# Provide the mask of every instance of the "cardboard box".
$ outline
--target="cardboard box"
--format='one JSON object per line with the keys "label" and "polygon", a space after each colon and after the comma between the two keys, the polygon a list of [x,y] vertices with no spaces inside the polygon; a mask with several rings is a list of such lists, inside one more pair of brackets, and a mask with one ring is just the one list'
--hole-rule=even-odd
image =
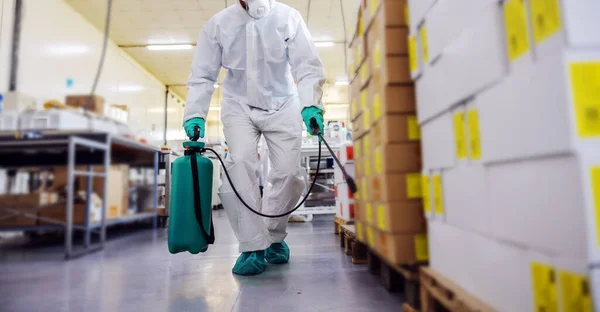
{"label": "cardboard box", "polygon": [[586,221],[584,193],[584,183],[580,169],[578,157],[574,156],[561,156],[557,157],[497,164],[487,166],[485,173],[491,224],[490,228],[495,237],[521,245],[531,247],[544,252],[586,258],[588,254],[586,230]]}
{"label": "cardboard box", "polygon": [[414,173],[406,173],[384,174],[376,175],[369,179],[369,189],[368,189],[370,197],[373,201],[382,202],[402,201],[413,200],[420,202],[422,197],[421,175],[419,171]]}
{"label": "cardboard box", "polygon": [[[58,194],[54,192],[36,192],[38,193],[20,194],[10,194],[0,195],[0,206],[34,215],[38,214],[38,208],[47,206],[59,202]],[[3,218],[9,215],[12,215],[12,217],[0,220],[0,226],[10,227],[15,226],[32,226],[37,224],[36,218],[31,218],[21,215],[14,215],[11,213],[6,211],[0,210],[0,218]]]}
{"label": "cardboard box", "polygon": [[367,56],[365,60],[361,65],[359,69],[360,83],[362,89],[365,89],[369,83],[371,79],[372,75],[372,64],[370,61],[370,56]]}
{"label": "cardboard box", "polygon": [[90,100],[90,95],[70,95],[66,97],[66,105],[77,108],[82,108],[88,111],[94,112],[102,117],[105,113],[105,101],[103,97],[97,96],[92,96]]}
{"label": "cardboard box", "polygon": [[401,144],[386,144],[378,146],[374,149],[373,160],[373,168],[375,174],[392,173],[400,173],[421,171],[422,167],[421,158],[421,150],[420,143],[405,143]]}
{"label": "cardboard box", "polygon": [[389,264],[394,265],[416,264],[416,263],[428,261],[429,257],[427,234],[400,234],[396,235],[381,231],[369,226],[367,229],[367,238],[368,244],[376,250]]}
{"label": "cardboard box", "polygon": [[418,25],[422,23],[426,15],[429,10],[438,0],[408,0],[409,23],[410,29],[417,29]]}
{"label": "cardboard box", "polygon": [[453,113],[447,112],[433,119],[429,120],[420,126],[421,134],[421,139],[423,162],[424,169],[435,169],[450,168],[456,165],[456,157],[453,118]]}
{"label": "cardboard box", "polygon": [[374,123],[371,130],[374,146],[380,146],[392,143],[402,143],[419,142],[421,137],[420,130],[417,120],[416,115],[386,115],[378,121]]}
{"label": "cardboard box", "polygon": [[355,163],[355,178],[358,179],[363,178],[365,174],[364,171],[364,158],[360,158],[362,159],[357,159]]}
{"label": "cardboard box", "polygon": [[418,109],[418,118],[420,123],[427,121],[474,95],[502,80],[508,74],[508,62],[506,58],[502,12],[500,6],[490,6],[485,10],[462,32],[458,38],[446,48],[453,53],[443,54],[441,58],[431,66],[427,70],[416,82],[416,93]]}
{"label": "cardboard box", "polygon": [[[335,184],[347,183],[345,177],[342,172],[342,171],[337,164],[334,164],[334,180]],[[344,165],[343,165],[348,175],[350,175],[353,179],[356,175],[355,166],[355,164],[352,160],[352,162],[348,162]]]}
{"label": "cardboard box", "polygon": [[389,27],[388,23],[385,19],[386,11],[379,11],[376,17],[372,22],[368,31],[369,46],[371,51],[371,55],[375,59],[379,58],[380,62],[383,57],[390,55],[408,55],[408,40],[408,29],[404,27]]}
{"label": "cardboard box", "polygon": [[356,220],[355,223],[356,238],[361,242],[365,244],[367,244],[365,228],[367,226],[365,225],[360,221]]}
{"label": "cardboard box", "polygon": [[374,146],[372,141],[373,139],[370,133],[370,132],[363,136],[361,143],[362,148],[361,155],[362,159],[366,158],[373,153],[373,150]]}
{"label": "cardboard box", "polygon": [[393,27],[402,27],[408,25],[408,4],[406,0],[371,0],[366,2],[367,3],[365,12],[367,17],[369,28],[372,28],[374,23],[379,21],[381,23],[386,26]]}
{"label": "cardboard box", "polygon": [[426,232],[426,221],[424,217],[422,203],[417,201],[406,201],[402,202],[375,203],[371,211],[372,215],[373,225],[379,230],[394,234],[421,233]]}
{"label": "cardboard box", "polygon": [[405,114],[416,113],[416,103],[414,89],[414,85],[388,85],[384,84],[379,80],[375,79],[371,81],[372,85],[369,90],[372,94],[370,97],[372,101],[372,116],[373,121],[377,121],[383,116],[390,114]]}
{"label": "cardboard box", "polygon": [[363,117],[364,119],[364,114],[360,114],[356,119],[352,121],[352,133],[353,137],[355,140],[360,138],[364,135],[365,131],[363,128],[364,126]]}
{"label": "cardboard box", "polygon": [[412,79],[409,66],[409,60],[408,56],[384,56],[380,62],[375,61],[372,66],[371,80],[375,80],[375,84],[381,85],[394,84],[411,84],[413,80]]}
{"label": "cardboard box", "polygon": [[425,24],[427,35],[427,43],[429,60],[434,60],[441,55],[443,51],[447,46],[458,38],[461,32],[465,30],[471,22],[477,18],[487,7],[492,6],[498,7],[498,0],[438,0],[428,12],[426,16]]}
{"label": "cardboard box", "polygon": [[358,221],[359,221],[364,223],[366,219],[365,212],[365,201],[361,200],[355,200],[354,206],[354,210],[355,220]]}
{"label": "cardboard box", "polygon": [[[48,218],[60,222],[66,222],[66,207],[64,203],[58,204],[47,207],[39,211],[39,216],[44,218]],[[86,212],[85,213],[86,205],[82,203],[73,204],[73,224],[84,224]],[[101,206],[96,206],[91,208],[90,213],[90,223],[92,224],[100,222],[101,218]],[[40,225],[51,225],[56,223],[40,220]],[[107,210],[106,218],[108,219],[110,210]]]}

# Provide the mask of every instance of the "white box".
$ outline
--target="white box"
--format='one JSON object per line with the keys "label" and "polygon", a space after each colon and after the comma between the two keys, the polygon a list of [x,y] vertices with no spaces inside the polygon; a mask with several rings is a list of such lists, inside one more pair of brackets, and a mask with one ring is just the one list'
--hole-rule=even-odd
{"label": "white box", "polygon": [[354,220],[355,216],[354,215],[354,196],[350,191],[348,186],[345,182],[334,186],[335,191],[336,205],[336,214],[337,216],[346,220]]}
{"label": "white box", "polygon": [[334,193],[336,200],[348,201],[349,200],[354,200],[354,195],[350,190],[347,183],[342,183],[334,186]]}
{"label": "white box", "polygon": [[430,119],[488,87],[492,86],[503,78],[508,73],[508,61],[506,57],[502,11],[500,6],[488,6],[474,21],[467,26],[457,39],[447,46],[439,60],[429,67],[416,82],[416,92],[418,111],[418,118],[420,123]]}
{"label": "white box", "polygon": [[479,15],[489,6],[499,7],[499,0],[438,0],[432,8],[427,13],[425,20],[425,25],[427,32],[427,42],[429,54],[429,60],[433,61],[442,54],[444,49],[455,40],[471,21],[476,20]]}
{"label": "white box", "polygon": [[445,205],[446,222],[451,225],[468,231],[481,233],[491,235],[490,224],[490,207],[487,199],[485,172],[483,165],[479,164],[470,164],[463,166],[459,166],[451,169],[445,170],[442,176],[444,201]]}
{"label": "white box", "polygon": [[117,124],[111,120],[107,119],[103,119],[96,117],[91,117],[90,120],[90,130],[97,132],[113,134],[118,134],[119,130]]}
{"label": "white box", "polygon": [[416,30],[423,20],[427,12],[438,0],[408,0],[409,21],[409,25],[411,30]]}
{"label": "white box", "polygon": [[88,117],[76,112],[65,110],[48,110],[46,111],[27,112],[21,114],[19,122],[21,130],[88,130],[90,126],[90,121]]}
{"label": "white box", "polygon": [[35,98],[20,92],[7,92],[3,94],[3,100],[1,103],[0,112],[17,112],[17,113],[26,111],[37,110],[37,103]]}
{"label": "white box", "polygon": [[[340,168],[337,164],[334,164],[334,182],[337,186],[337,184],[346,183],[346,180],[341,169]],[[343,165],[346,172],[350,177],[355,178],[355,167],[354,162],[348,162],[344,165]]]}
{"label": "white box", "polygon": [[425,216],[428,220],[432,220],[436,217],[434,212],[435,208],[434,195],[434,191],[432,183],[433,175],[432,171],[425,169],[422,172],[421,180],[423,207]]}
{"label": "white box", "polygon": [[338,160],[339,160],[342,165],[343,165],[349,162],[353,162],[354,160],[354,148],[352,144],[353,143],[345,143],[340,146],[340,147],[337,153]]}
{"label": "white box", "polygon": [[439,116],[426,122],[421,125],[421,149],[423,156],[423,168],[430,169],[452,168],[456,163],[456,151],[454,139],[454,129],[452,121],[452,112],[446,112]]}
{"label": "white box", "polygon": [[17,131],[18,129],[18,121],[19,117],[18,113],[14,112],[0,112],[0,131]]}
{"label": "white box", "polygon": [[582,179],[579,168],[579,162],[575,156],[564,156],[560,157],[540,159],[510,163],[495,164],[486,168],[486,184],[489,197],[488,206],[491,213],[491,231],[495,237],[549,253],[582,257],[587,257],[587,244],[585,212]]}

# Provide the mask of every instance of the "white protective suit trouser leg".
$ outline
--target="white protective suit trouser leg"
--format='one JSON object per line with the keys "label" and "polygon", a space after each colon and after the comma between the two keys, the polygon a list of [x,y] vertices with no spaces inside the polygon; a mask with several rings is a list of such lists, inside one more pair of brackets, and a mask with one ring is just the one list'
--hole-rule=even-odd
{"label": "white protective suit trouser leg", "polygon": [[[229,150],[229,155],[224,163],[238,192],[247,204],[256,210],[269,215],[278,214],[291,210],[295,207],[304,188],[304,183],[299,172],[301,145],[302,122],[298,100],[294,98],[277,111],[268,111],[252,108],[233,99],[224,99],[222,106],[222,119],[225,137]],[[224,178],[219,195],[234,232],[238,239],[240,252],[263,250],[269,247],[272,242],[281,242],[285,238],[288,216],[274,219],[261,217],[248,210],[237,198],[228,180]],[[260,197],[258,178],[259,163],[257,149],[261,133],[264,135],[269,149],[270,171],[265,187],[263,201]]]}

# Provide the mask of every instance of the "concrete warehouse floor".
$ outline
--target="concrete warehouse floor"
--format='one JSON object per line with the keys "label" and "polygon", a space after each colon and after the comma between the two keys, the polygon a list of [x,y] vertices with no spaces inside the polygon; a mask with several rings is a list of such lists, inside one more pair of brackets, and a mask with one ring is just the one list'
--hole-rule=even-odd
{"label": "concrete warehouse floor", "polygon": [[195,255],[185,254],[172,255],[167,252],[166,230],[162,229],[155,233],[145,230],[112,237],[103,251],[70,261],[63,261],[60,243],[50,246],[15,245],[0,241],[0,308],[3,312],[22,311],[214,311],[374,311],[401,311],[401,296],[387,292],[379,283],[378,278],[369,274],[365,265],[353,265],[350,260],[340,249],[333,231],[332,218],[316,219],[311,223],[290,223],[287,241],[291,250],[290,264],[276,266],[270,265],[264,274],[253,277],[239,277],[232,274],[231,269],[238,255],[236,240],[223,211],[214,212],[217,244],[210,247],[208,253]]}

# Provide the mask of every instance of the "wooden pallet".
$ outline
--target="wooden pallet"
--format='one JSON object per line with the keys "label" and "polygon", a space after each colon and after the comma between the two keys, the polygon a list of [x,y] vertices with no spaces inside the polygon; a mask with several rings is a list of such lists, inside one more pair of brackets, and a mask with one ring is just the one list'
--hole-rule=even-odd
{"label": "wooden pallet", "polygon": [[357,240],[355,234],[355,226],[351,224],[347,224],[345,225],[341,225],[339,230],[340,238],[340,247],[344,249],[344,250],[347,255],[351,255],[353,264],[367,264],[367,252],[368,248],[362,243]]}
{"label": "wooden pallet", "polygon": [[401,265],[392,265],[390,264],[374,250],[370,249],[368,252],[368,268],[371,273],[375,275],[379,275],[382,286],[391,292],[403,292],[407,304],[415,308],[420,308],[420,302],[421,298],[420,294],[419,277],[419,269],[426,263],[421,263]]}
{"label": "wooden pallet", "polygon": [[414,308],[410,305],[408,303],[404,303],[403,306],[403,312],[418,312],[418,310]]}
{"label": "wooden pallet", "polygon": [[459,286],[455,284],[436,271],[427,267],[422,267],[420,271],[420,283],[421,311],[426,312],[438,312],[442,311],[461,312],[491,312],[495,310],[471,295]]}
{"label": "wooden pallet", "polygon": [[335,216],[334,217],[334,234],[339,234],[340,232],[340,227],[343,225],[348,224],[352,224],[355,222],[353,221],[348,221],[339,217]]}

